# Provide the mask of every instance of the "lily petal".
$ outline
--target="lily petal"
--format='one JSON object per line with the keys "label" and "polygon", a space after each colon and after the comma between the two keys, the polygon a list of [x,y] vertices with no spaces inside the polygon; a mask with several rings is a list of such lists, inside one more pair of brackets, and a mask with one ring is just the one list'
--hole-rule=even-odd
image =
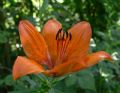
{"label": "lily petal", "polygon": [[84,62],[78,63],[78,61],[74,60],[76,61],[70,60],[69,61],[62,64],[60,64],[56,66],[52,69],[45,72],[46,75],[51,76],[51,75],[56,76],[61,76],[65,74],[71,73],[74,67],[78,66],[79,64],[79,70],[82,69],[86,68],[85,67],[85,66]]}
{"label": "lily petal", "polygon": [[19,56],[18,56],[13,67],[13,76],[14,80],[18,79],[18,78],[28,74],[39,73],[44,72],[45,71],[41,65],[34,61],[25,57]]}
{"label": "lily petal", "polygon": [[103,51],[98,51],[100,52],[93,53],[89,55],[85,58],[85,63],[87,66],[88,67],[92,66],[98,63],[98,61],[103,60],[112,60],[112,57],[107,53]]}
{"label": "lily petal", "polygon": [[43,37],[42,36],[35,28],[30,22],[26,20],[22,20],[21,22],[20,20],[19,27],[19,32],[22,45],[25,52],[28,57],[38,62],[44,62],[47,58],[48,54],[46,53],[48,53],[47,46],[45,42]]}
{"label": "lily petal", "polygon": [[[82,69],[84,69],[92,66],[96,64],[100,61],[103,60],[112,60],[112,57],[107,53],[103,51],[98,51],[100,52],[93,53],[86,56],[82,62],[83,65],[84,63],[84,67]],[[80,61],[78,66],[77,64],[72,70],[72,72],[74,72],[80,70],[81,70],[81,62]]]}
{"label": "lily petal", "polygon": [[90,67],[98,63],[98,61],[106,59],[107,60],[112,60],[111,56],[107,53],[103,51],[98,52],[94,53],[93,53],[85,57],[85,58],[81,60],[80,61],[78,57],[78,60],[74,59],[69,60],[69,61],[59,65],[55,67],[51,70],[45,72],[45,74],[49,75],[47,76],[52,75],[59,76],[70,73],[85,69],[86,68]]}
{"label": "lily petal", "polygon": [[74,58],[78,58],[78,56],[80,60],[81,59],[85,56],[87,55],[89,47],[91,35],[92,35],[90,24],[88,22],[82,21],[84,22],[80,22],[74,25],[68,32],[72,34],[72,38],[69,44],[67,49],[66,54],[67,57],[65,58],[69,58],[69,60],[73,59]]}
{"label": "lily petal", "polygon": [[61,24],[56,20],[55,19],[51,19],[47,21],[43,28],[42,33],[43,36],[48,46],[49,51],[51,58],[52,62],[56,62],[55,61],[57,57],[56,58],[57,55],[57,46],[56,39],[56,35],[58,31],[58,30],[62,28]]}

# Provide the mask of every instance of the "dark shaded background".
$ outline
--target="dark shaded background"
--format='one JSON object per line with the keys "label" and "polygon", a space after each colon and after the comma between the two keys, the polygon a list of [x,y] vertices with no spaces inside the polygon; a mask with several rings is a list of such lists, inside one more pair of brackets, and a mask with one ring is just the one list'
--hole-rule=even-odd
{"label": "dark shaded background", "polygon": [[[0,93],[45,93],[44,90],[49,89],[47,93],[120,93],[120,60],[119,62],[120,56],[120,4],[120,0],[0,0]],[[12,76],[12,68],[14,61],[18,55],[24,55],[23,49],[21,47],[20,41],[19,39],[18,28],[17,28],[19,21],[23,19],[27,19],[31,21],[38,29],[40,31],[46,21],[51,18],[55,18],[60,21],[63,25],[64,30],[71,28],[69,27],[79,21],[84,21],[82,20],[88,21],[91,25],[93,30],[93,34],[90,47],[91,45],[90,51],[92,52],[102,50],[106,51],[111,54],[114,59],[115,59],[114,64],[104,61],[95,66],[90,68],[64,77],[58,78],[56,79],[56,83],[57,84],[48,86],[44,81],[39,81],[36,77],[32,75],[28,76],[22,78],[17,81],[13,81]],[[39,78],[45,78],[50,81],[52,79],[48,79],[48,78],[43,76],[39,76]]]}

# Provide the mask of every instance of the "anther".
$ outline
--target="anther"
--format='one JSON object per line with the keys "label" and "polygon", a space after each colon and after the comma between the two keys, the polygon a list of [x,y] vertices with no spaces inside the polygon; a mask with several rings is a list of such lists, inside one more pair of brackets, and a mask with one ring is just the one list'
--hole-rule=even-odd
{"label": "anther", "polygon": [[60,32],[61,34],[62,29],[63,28],[59,29],[56,35],[56,40],[58,40],[59,36]]}
{"label": "anther", "polygon": [[65,38],[64,35],[65,37],[65,33],[63,32],[62,40],[66,39]]}
{"label": "anther", "polygon": [[66,30],[65,34],[66,32],[66,38],[68,38],[68,32]]}
{"label": "anther", "polygon": [[62,27],[61,29],[59,29],[56,35],[56,39],[57,49],[57,58],[58,56],[57,61],[55,65],[61,64],[64,58],[65,54],[65,53],[70,42],[69,42],[72,38],[72,37],[71,33],[70,33],[66,31],[67,32],[63,31]]}
{"label": "anther", "polygon": [[72,36],[70,32],[69,34],[69,40],[73,39],[72,38]]}
{"label": "anther", "polygon": [[58,33],[61,33],[62,29],[62,28],[58,30]]}

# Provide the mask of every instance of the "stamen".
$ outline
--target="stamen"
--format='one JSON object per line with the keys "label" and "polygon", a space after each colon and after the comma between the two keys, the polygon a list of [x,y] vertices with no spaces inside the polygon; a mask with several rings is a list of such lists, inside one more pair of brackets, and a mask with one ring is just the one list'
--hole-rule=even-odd
{"label": "stamen", "polygon": [[65,33],[63,33],[62,41],[63,40],[64,40]]}
{"label": "stamen", "polygon": [[69,38],[70,36],[69,40],[73,39],[72,38],[72,36],[70,32],[69,34]]}
{"label": "stamen", "polygon": [[[65,41],[65,43],[63,47],[64,51],[63,49],[63,54],[65,54],[66,51],[69,43],[72,38],[72,37],[71,33],[68,33],[68,35]],[[65,55],[63,55],[63,56],[64,56]]]}
{"label": "stamen", "polygon": [[60,32],[61,34],[62,29],[63,28],[59,29],[56,35],[56,41],[59,37]]}
{"label": "stamen", "polygon": [[68,32],[66,30],[66,39],[68,36]]}
{"label": "stamen", "polygon": [[65,53],[67,49],[69,43],[72,38],[72,37],[71,33],[65,32],[61,29],[63,28],[59,29],[57,35],[56,33],[57,47],[57,57],[58,55],[57,61],[55,65],[59,65],[58,64],[62,63],[62,62],[64,59]]}

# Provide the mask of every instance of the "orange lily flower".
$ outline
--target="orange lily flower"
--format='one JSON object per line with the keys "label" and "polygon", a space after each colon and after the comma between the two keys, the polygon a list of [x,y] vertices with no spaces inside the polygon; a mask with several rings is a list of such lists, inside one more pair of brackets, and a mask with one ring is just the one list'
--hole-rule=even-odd
{"label": "orange lily flower", "polygon": [[20,77],[25,75],[30,74],[42,73],[48,76],[59,76],[77,71],[87,68],[96,64],[101,60],[103,59],[112,60],[111,56],[107,53],[103,51],[95,52],[97,53],[88,54],[89,47],[91,35],[92,35],[91,28],[89,23],[84,21],[82,22],[80,22],[71,27],[67,32],[64,32],[61,25],[58,21],[54,19],[50,19],[44,26],[42,31],[40,34],[36,29],[29,21],[25,20],[20,21],[19,25],[19,29],[20,39],[24,50],[27,56],[28,57],[18,56],[14,64],[13,69],[13,76],[15,80]]}

